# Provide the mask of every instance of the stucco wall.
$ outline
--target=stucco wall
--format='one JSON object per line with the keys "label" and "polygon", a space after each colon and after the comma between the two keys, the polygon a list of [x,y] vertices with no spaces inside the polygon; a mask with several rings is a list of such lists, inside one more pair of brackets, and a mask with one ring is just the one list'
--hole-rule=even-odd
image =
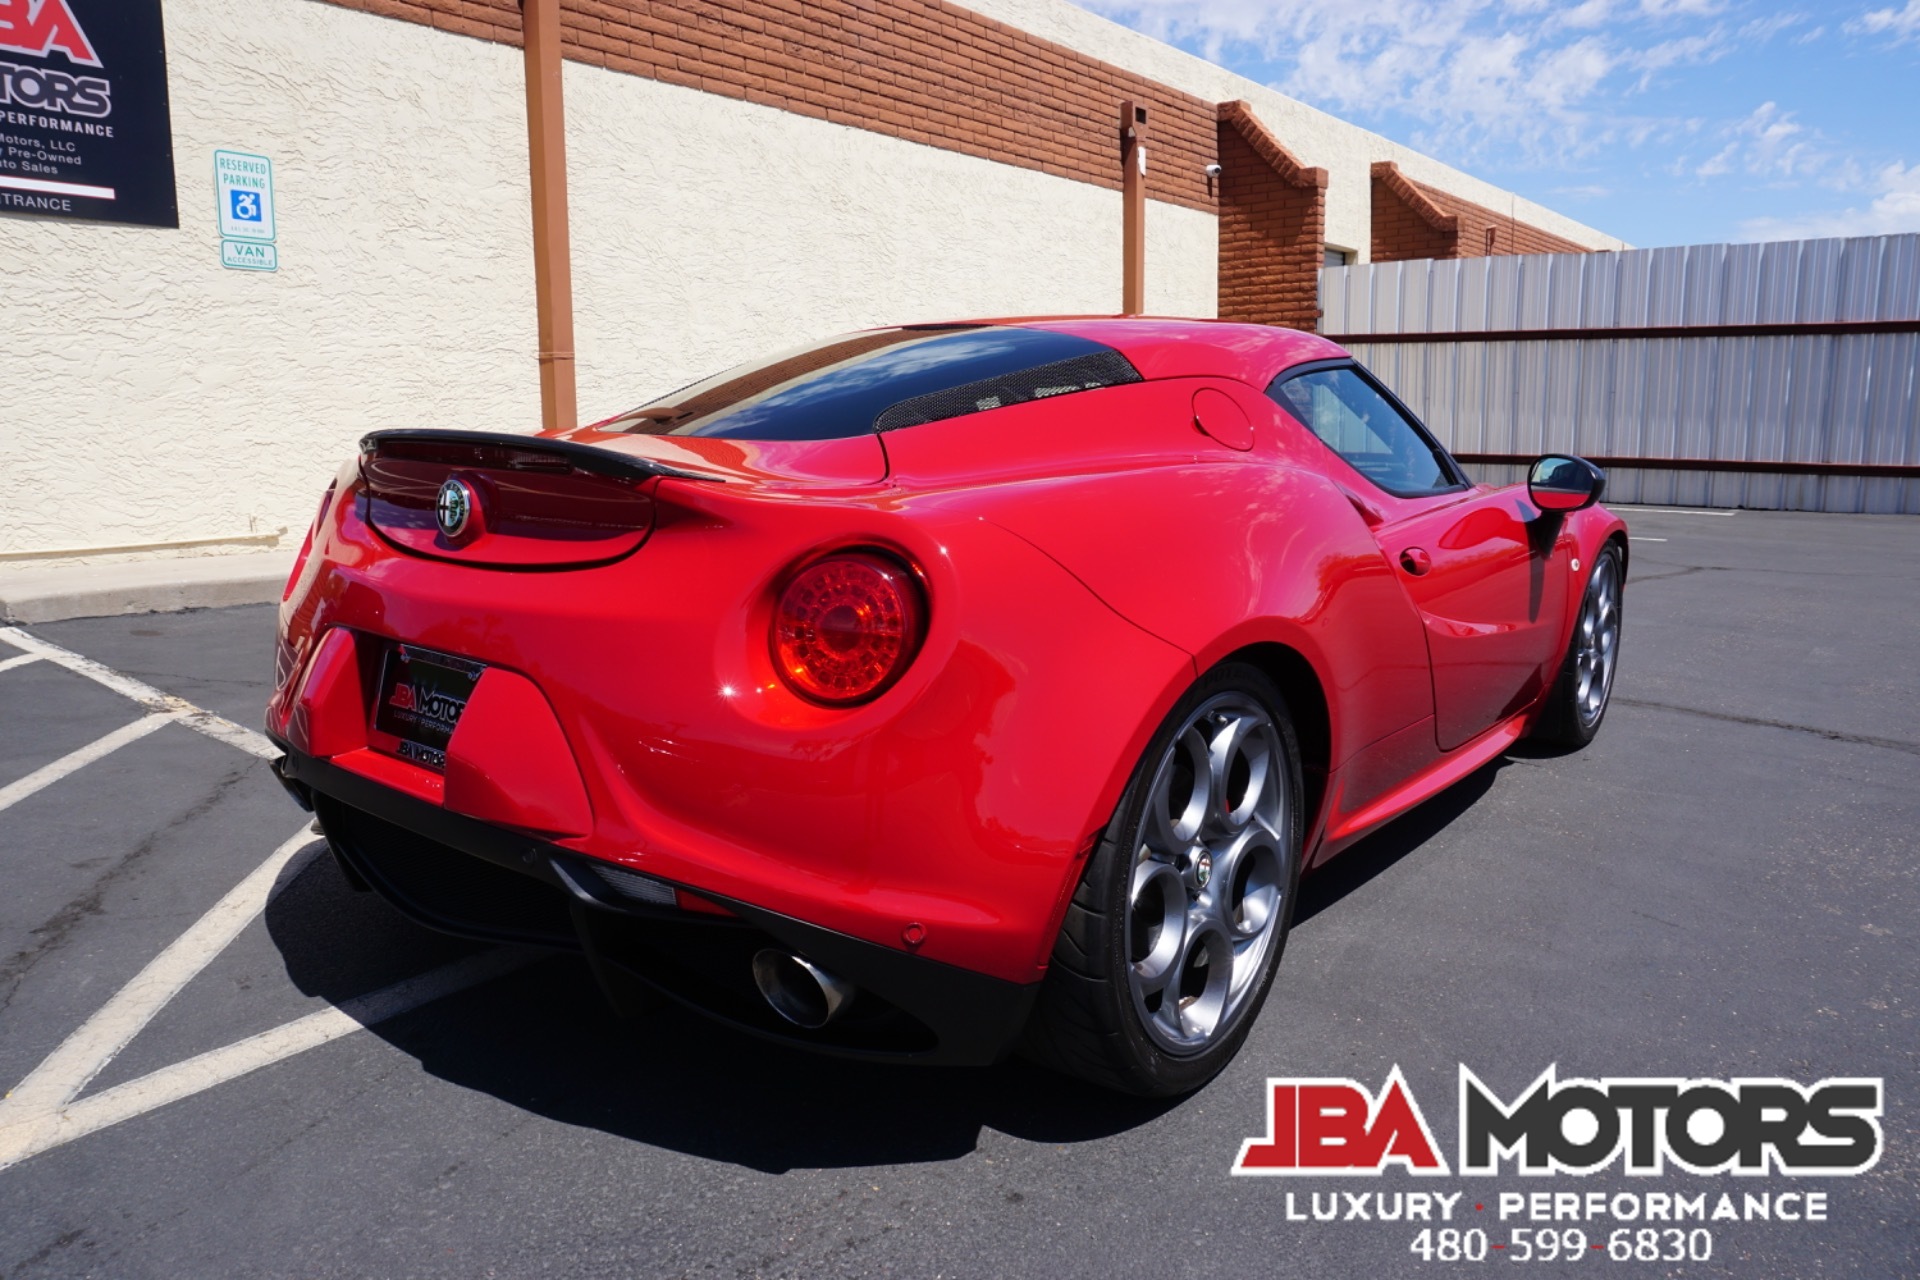
{"label": "stucco wall", "polygon": [[1592,249],[1622,249],[1626,243],[1366,130],[1062,0],[954,0],[968,8],[1211,101],[1247,100],[1261,121],[1304,165],[1326,167],[1329,172],[1325,232],[1328,243],[1355,251],[1360,262],[1369,254],[1370,168],[1375,161],[1396,161],[1406,176]]}
{"label": "stucco wall", "polygon": [[[367,428],[431,422],[526,430],[538,423],[521,62],[518,50],[305,0],[171,0],[165,5],[181,229],[162,231],[0,216],[0,331],[9,335],[0,380],[0,553],[206,538],[286,527],[297,541],[325,481]],[[566,66],[581,413],[597,417],[761,351],[837,330],[901,319],[1118,308],[1119,194],[1085,184],[637,77],[571,64]],[[213,212],[211,152],[219,147],[261,153],[274,160],[281,269],[276,275],[223,270]],[[1149,208],[1149,309],[1206,316],[1214,313],[1216,233],[1212,215],[1157,202]]]}
{"label": "stucco wall", "polygon": [[[589,419],[637,403],[635,392],[670,388],[756,353],[810,336],[884,323],[970,316],[1116,311],[1120,304],[1120,193],[667,84],[569,63],[566,67],[581,410]],[[1210,316],[1215,312],[1216,218],[1157,200],[1149,203],[1149,311]]]}

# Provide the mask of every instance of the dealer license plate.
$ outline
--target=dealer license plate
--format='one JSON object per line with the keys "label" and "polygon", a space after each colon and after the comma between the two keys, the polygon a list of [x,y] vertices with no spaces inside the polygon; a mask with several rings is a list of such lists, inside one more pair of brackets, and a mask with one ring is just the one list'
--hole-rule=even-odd
{"label": "dealer license plate", "polygon": [[398,740],[393,750],[399,757],[438,771],[444,771],[446,746],[484,668],[484,664],[404,644],[393,644],[385,655],[379,687],[379,701],[375,716],[375,729]]}

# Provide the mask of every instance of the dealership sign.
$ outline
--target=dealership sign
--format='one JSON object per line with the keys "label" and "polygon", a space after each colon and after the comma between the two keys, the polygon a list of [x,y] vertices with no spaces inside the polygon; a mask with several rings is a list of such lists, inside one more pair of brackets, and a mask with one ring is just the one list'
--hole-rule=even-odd
{"label": "dealership sign", "polygon": [[[1806,1084],[1779,1078],[1650,1078],[1560,1079],[1551,1066],[1513,1100],[1503,1100],[1462,1064],[1457,1093],[1458,1175],[1495,1176],[1506,1165],[1525,1175],[1588,1175],[1615,1168],[1635,1176],[1659,1176],[1670,1166],[1692,1175],[1853,1175],[1873,1167],[1881,1154],[1883,1086],[1881,1079],[1837,1078]],[[1397,1065],[1377,1093],[1350,1079],[1278,1078],[1267,1081],[1268,1133],[1244,1142],[1231,1172],[1252,1175],[1379,1175],[1394,1166],[1414,1175],[1447,1176],[1452,1170]]]}
{"label": "dealership sign", "polygon": [[[1884,1081],[1879,1078],[1826,1078],[1810,1083],[1780,1078],[1648,1077],[1561,1078],[1553,1065],[1511,1097],[1502,1097],[1463,1064],[1458,1069],[1455,1160],[1450,1163],[1397,1064],[1377,1090],[1348,1078],[1268,1078],[1265,1091],[1266,1134],[1243,1141],[1231,1173],[1297,1178],[1380,1178],[1392,1171],[1419,1177],[1418,1190],[1369,1190],[1384,1184],[1347,1181],[1360,1190],[1286,1190],[1275,1207],[1286,1223],[1369,1223],[1400,1235],[1409,1254],[1423,1262],[1570,1261],[1707,1262],[1715,1256],[1717,1235],[1748,1223],[1792,1223],[1797,1230],[1835,1220],[1834,1192],[1776,1183],[1773,1178],[1857,1175],[1875,1167],[1883,1148]],[[1636,1188],[1538,1189],[1556,1175],[1584,1176],[1609,1173],[1642,1180]],[[1514,1176],[1527,1180],[1518,1187],[1441,1181]],[[1677,1177],[1686,1182],[1665,1188],[1650,1180]],[[1727,1176],[1717,1187],[1699,1180]]]}
{"label": "dealership sign", "polygon": [[0,212],[171,227],[178,226],[160,0],[0,0]]}

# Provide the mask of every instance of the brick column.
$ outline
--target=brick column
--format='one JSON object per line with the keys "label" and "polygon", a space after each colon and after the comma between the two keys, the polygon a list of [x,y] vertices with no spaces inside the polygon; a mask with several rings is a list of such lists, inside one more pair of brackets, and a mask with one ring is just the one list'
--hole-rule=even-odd
{"label": "brick column", "polygon": [[1232,100],[1218,107],[1218,207],[1219,211],[1218,310],[1220,318],[1314,331],[1319,321],[1318,273],[1323,261],[1326,169],[1305,167],[1259,122],[1246,102]]}
{"label": "brick column", "polygon": [[1370,258],[1376,262],[1464,256],[1459,218],[1440,208],[1425,192],[1403,176],[1394,162],[1375,162],[1371,167],[1371,207]]}

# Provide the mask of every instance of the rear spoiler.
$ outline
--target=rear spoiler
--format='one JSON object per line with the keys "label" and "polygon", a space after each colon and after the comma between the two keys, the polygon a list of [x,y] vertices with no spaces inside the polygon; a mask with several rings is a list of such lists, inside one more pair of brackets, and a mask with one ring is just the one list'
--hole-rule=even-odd
{"label": "rear spoiler", "polygon": [[724,483],[723,477],[681,469],[667,464],[569,441],[499,432],[415,428],[379,430],[362,437],[358,445],[362,454],[373,453],[388,444],[438,445],[502,451],[507,455],[490,464],[514,468],[513,453],[562,459],[580,471],[626,479],[661,477]]}

